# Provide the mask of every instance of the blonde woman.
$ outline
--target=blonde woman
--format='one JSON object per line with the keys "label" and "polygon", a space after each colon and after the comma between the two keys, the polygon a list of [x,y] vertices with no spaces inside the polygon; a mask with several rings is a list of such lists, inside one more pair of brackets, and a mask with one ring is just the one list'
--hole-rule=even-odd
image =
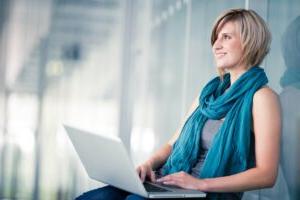
{"label": "blonde woman", "polygon": [[[259,66],[269,50],[271,39],[270,33],[264,21],[258,14],[251,10],[239,9],[233,9],[225,12],[218,18],[213,28],[211,36],[212,49],[219,75],[206,84],[199,96],[192,105],[184,126],[179,129],[171,140],[144,163],[137,168],[137,172],[143,181],[147,178],[154,181],[183,188],[204,191],[208,193],[207,199],[241,199],[244,191],[268,187],[272,187],[276,181],[280,147],[281,113],[277,95],[267,85],[268,80],[263,69]],[[135,200],[144,198],[137,195],[121,191],[111,186],[107,186],[87,193],[81,196],[82,199],[95,199],[88,198],[88,194],[96,199],[120,199]],[[161,177],[155,177],[154,171],[158,171]]]}

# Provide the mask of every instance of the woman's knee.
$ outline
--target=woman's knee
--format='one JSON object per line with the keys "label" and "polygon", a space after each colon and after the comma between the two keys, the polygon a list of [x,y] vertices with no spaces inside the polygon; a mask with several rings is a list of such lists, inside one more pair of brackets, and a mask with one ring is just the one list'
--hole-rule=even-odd
{"label": "woman's knee", "polygon": [[126,198],[126,197],[129,193],[125,191],[119,189],[112,186],[107,186],[100,188],[89,191],[84,193],[75,199],[78,200],[106,200],[110,199],[115,200],[122,200]]}
{"label": "woman's knee", "polygon": [[132,194],[133,195],[128,195],[126,199],[124,200],[145,200],[147,199],[143,197],[138,195]]}

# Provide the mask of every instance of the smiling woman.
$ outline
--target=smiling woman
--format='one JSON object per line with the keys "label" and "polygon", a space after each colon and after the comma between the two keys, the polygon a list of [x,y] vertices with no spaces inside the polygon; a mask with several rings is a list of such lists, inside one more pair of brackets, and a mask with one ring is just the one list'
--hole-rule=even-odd
{"label": "smiling woman", "polygon": [[[142,181],[146,179],[167,185],[172,185],[187,189],[204,191],[208,193],[207,199],[241,199],[244,191],[261,188],[272,187],[276,181],[279,155],[281,120],[278,98],[274,91],[267,86],[268,80],[264,71],[259,65],[269,50],[271,36],[266,24],[260,16],[252,10],[238,9],[230,9],[220,16],[214,26],[211,36],[211,42],[217,68],[221,75],[208,82],[191,107],[183,127],[180,127],[171,140],[146,161],[136,169]],[[92,199],[91,197],[106,199],[110,198],[131,200],[144,198],[137,195],[121,191],[111,186],[107,186],[84,194],[77,199]],[[155,169],[162,178],[156,179],[154,174]]]}
{"label": "smiling woman", "polygon": [[[218,70],[221,74],[225,73],[225,68],[229,68],[238,65],[246,65],[241,68],[248,69],[252,66],[255,66],[260,64],[268,53],[270,48],[271,38],[271,34],[266,24],[262,18],[253,11],[251,10],[244,13],[232,12],[226,13],[220,16],[214,26],[212,31],[211,38],[211,44],[213,47],[213,51],[215,58],[216,63]],[[221,57],[228,55],[224,59]]]}
{"label": "smiling woman", "polygon": [[242,56],[242,47],[241,40],[239,32],[239,27],[237,23],[230,21],[223,25],[222,29],[219,28],[220,30],[218,35],[213,44],[213,52],[215,57],[216,65],[219,69],[230,68],[235,66],[238,65]]}

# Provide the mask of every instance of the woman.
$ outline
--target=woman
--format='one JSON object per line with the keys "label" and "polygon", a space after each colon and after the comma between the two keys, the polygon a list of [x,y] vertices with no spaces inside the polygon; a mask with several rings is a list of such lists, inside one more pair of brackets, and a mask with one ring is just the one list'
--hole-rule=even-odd
{"label": "woman", "polygon": [[[276,180],[279,155],[281,121],[279,104],[277,95],[266,85],[268,81],[263,69],[258,66],[263,60],[269,49],[271,38],[270,33],[263,19],[252,10],[232,9],[221,15],[217,20],[211,33],[211,42],[217,68],[220,76],[213,79],[204,87],[200,95],[192,105],[184,126],[177,131],[171,140],[144,163],[137,168],[137,172],[143,181],[147,178],[164,184],[178,186],[183,188],[199,190],[208,192],[208,199],[241,199],[243,191],[273,186]],[[136,195],[121,191],[109,186],[84,194],[98,197],[108,195],[105,199],[145,199]],[[154,170],[158,171],[162,177],[157,179],[154,174]]]}

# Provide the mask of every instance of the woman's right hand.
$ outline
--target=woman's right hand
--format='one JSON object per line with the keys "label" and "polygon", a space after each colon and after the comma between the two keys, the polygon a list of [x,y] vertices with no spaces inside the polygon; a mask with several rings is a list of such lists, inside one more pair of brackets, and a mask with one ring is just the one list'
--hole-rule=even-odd
{"label": "woman's right hand", "polygon": [[147,177],[151,182],[155,182],[155,174],[150,163],[146,162],[138,166],[136,170],[139,176],[143,183]]}

